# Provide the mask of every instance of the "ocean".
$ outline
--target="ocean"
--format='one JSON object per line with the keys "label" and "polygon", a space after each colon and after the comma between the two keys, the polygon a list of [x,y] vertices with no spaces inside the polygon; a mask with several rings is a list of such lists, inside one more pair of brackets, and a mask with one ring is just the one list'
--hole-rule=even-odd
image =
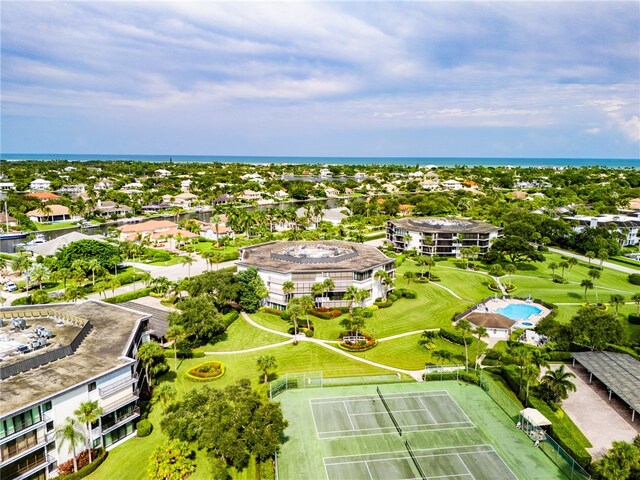
{"label": "ocean", "polygon": [[423,157],[320,157],[288,156],[232,156],[210,155],[152,155],[104,154],[63,154],[1,153],[0,159],[9,161],[30,160],[47,161],[54,160],[87,161],[95,160],[104,161],[132,161],[161,163],[172,161],[176,163],[210,163],[214,162],[229,163],[264,164],[305,164],[338,165],[420,165],[451,166],[464,165],[475,166],[479,165],[490,166],[539,167],[566,167],[599,166],[611,168],[640,168],[640,159],[565,158],[502,158]]}

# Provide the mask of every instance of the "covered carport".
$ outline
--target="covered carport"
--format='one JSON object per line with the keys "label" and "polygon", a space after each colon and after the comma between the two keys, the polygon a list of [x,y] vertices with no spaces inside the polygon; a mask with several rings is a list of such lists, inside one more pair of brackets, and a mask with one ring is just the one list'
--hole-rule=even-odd
{"label": "covered carport", "polygon": [[577,352],[572,354],[574,367],[577,360],[589,373],[589,382],[591,383],[594,376],[608,388],[610,402],[612,394],[616,395],[629,406],[632,411],[631,421],[635,421],[635,413],[640,411],[640,362],[630,355],[622,353],[601,351],[603,352]]}

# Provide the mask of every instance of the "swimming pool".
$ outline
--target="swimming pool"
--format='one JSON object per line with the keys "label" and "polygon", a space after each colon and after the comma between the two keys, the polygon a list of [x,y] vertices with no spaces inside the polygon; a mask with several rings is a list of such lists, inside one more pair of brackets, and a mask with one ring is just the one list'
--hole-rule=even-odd
{"label": "swimming pool", "polygon": [[511,304],[496,311],[498,313],[513,320],[522,320],[527,319],[533,315],[542,313],[542,310],[536,306],[523,304]]}

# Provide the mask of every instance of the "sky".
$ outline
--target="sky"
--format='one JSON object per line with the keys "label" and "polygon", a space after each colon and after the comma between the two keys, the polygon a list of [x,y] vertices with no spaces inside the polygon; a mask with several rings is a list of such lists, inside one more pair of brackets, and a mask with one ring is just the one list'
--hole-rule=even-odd
{"label": "sky", "polygon": [[408,2],[343,2],[85,1],[1,1],[0,6],[1,48],[0,83],[0,153],[34,153],[212,155],[613,158],[640,158],[640,3],[604,1]]}

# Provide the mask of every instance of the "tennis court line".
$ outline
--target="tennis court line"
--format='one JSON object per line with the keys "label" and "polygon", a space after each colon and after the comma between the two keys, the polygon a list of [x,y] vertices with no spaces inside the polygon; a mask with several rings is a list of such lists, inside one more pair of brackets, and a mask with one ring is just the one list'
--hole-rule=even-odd
{"label": "tennis court line", "polygon": [[[489,450],[477,450],[466,452],[453,451],[445,454],[466,453],[489,453],[493,452],[497,453],[491,444],[476,444],[472,445],[460,445],[448,447],[436,447],[419,449],[420,452],[437,451],[441,451],[472,448],[484,448]],[[366,456],[373,457],[382,455],[397,454],[407,455],[407,451],[403,449],[404,450],[391,451],[387,452],[356,454],[351,454],[335,456],[323,457],[323,460],[337,458],[335,459],[354,457],[361,457]],[[438,454],[428,454],[434,456]],[[388,459],[392,457],[384,457]]]}
{"label": "tennis court line", "polygon": [[[318,433],[318,438],[322,440],[344,439],[354,437],[375,436],[380,435],[397,434],[395,427],[381,427],[377,432],[369,433],[358,433],[363,430],[354,431],[347,430],[341,432],[353,432],[351,433],[359,432],[355,435],[346,435],[326,436],[322,433]],[[445,428],[439,428],[424,430],[407,430],[408,427],[403,427],[403,431],[410,433],[429,432],[446,431],[464,429],[473,429],[477,427],[473,426],[465,426],[467,427]],[[326,432],[327,434],[340,433],[340,431],[336,432]]]}
{"label": "tennis court line", "polygon": [[471,476],[472,480],[476,480],[475,477],[468,468],[464,460],[461,458],[459,453],[456,454],[456,455],[460,462],[461,462],[465,469],[468,473]]}
{"label": "tennis court line", "polygon": [[418,397],[418,399],[426,412],[433,421],[434,424],[438,424],[438,423],[433,416],[430,411],[424,403],[421,397]]}
{"label": "tennis court line", "polygon": [[[417,412],[423,412],[426,410],[430,417],[434,420],[433,423],[438,424],[428,410],[425,405],[425,408],[413,409],[405,409],[401,410],[391,409],[392,413],[396,413]],[[376,411],[357,413],[349,413],[353,416],[374,415],[380,413],[386,413],[386,411]]]}
{"label": "tennis court line", "polygon": [[[465,452],[459,453],[455,452],[435,454],[416,454],[416,458],[452,457],[457,456],[464,465],[470,476],[474,477],[472,473],[468,469],[464,461],[458,456],[463,455],[472,455],[480,453],[496,453],[495,450],[485,450],[487,451]],[[405,456],[395,456],[382,458],[366,459],[353,461],[335,462],[330,462],[329,465],[335,465],[350,464],[368,462],[374,463],[375,462],[380,462],[394,460],[411,459],[407,456],[407,452],[403,452]],[[383,452],[383,454],[390,453],[396,453],[401,454],[402,452]],[[327,458],[340,458],[338,457],[324,457]],[[468,475],[466,474],[455,474],[458,475]]]}
{"label": "tennis court line", "polygon": [[351,418],[351,415],[347,407],[345,402],[342,402],[343,407],[348,418],[352,429],[352,431],[356,431],[355,427]]}
{"label": "tennis court line", "polygon": [[[356,401],[362,401],[366,399],[374,399],[378,396],[374,394],[367,394],[365,395],[350,396],[330,397],[321,397],[310,399],[309,401],[314,404],[327,403],[338,401],[345,401],[349,402]],[[436,396],[450,396],[448,392],[444,391],[435,391],[433,392],[415,392],[415,394],[408,395],[403,393],[397,394],[385,394],[385,398],[413,398],[421,396],[427,397]]]}
{"label": "tennis court line", "polygon": [[470,419],[467,415],[465,411],[461,408],[455,400],[450,394],[449,392],[446,392],[450,399],[453,403],[464,416],[467,420],[470,423],[474,425],[475,425]]}
{"label": "tennis court line", "polygon": [[[438,424],[428,423],[420,424],[400,425],[404,429],[410,429],[413,427],[436,426],[453,425],[470,425],[466,422],[449,422],[447,423],[442,423]],[[330,433],[353,432],[375,430],[391,428],[396,428],[394,427],[381,427],[377,427],[361,428],[353,428],[353,430],[324,431],[321,433]],[[428,429],[423,431],[443,430],[445,429]],[[447,430],[451,430],[451,428],[447,428]],[[470,426],[470,428],[476,428],[474,427]]]}

